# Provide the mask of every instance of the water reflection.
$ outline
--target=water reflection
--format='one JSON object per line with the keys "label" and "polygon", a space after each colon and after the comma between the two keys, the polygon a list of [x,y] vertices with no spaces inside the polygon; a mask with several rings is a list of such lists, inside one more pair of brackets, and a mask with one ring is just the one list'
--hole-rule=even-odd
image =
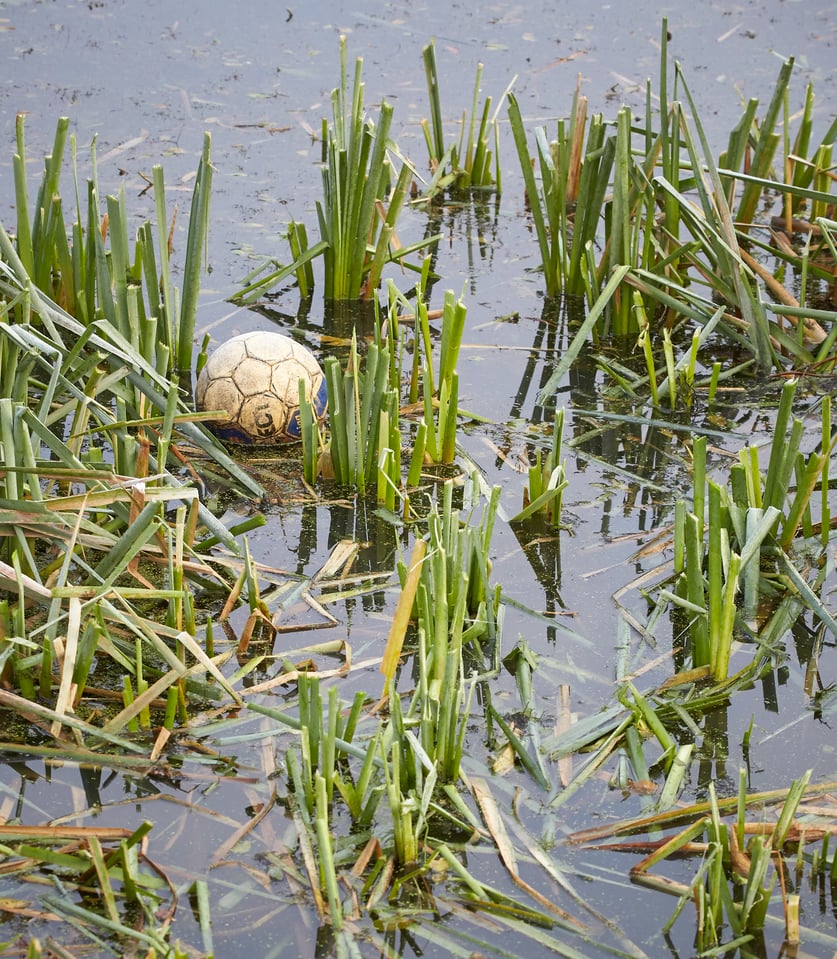
{"label": "water reflection", "polygon": [[322,301],[313,294],[305,298],[293,297],[297,305],[295,310],[291,311],[284,306],[284,296],[280,294],[270,295],[248,308],[276,325],[284,333],[323,353],[339,355],[348,348],[354,334],[360,344],[372,337],[375,329],[376,312],[374,303],[357,301],[346,302]]}
{"label": "water reflection", "polygon": [[501,198],[499,194],[469,191],[429,202],[424,205],[426,216],[423,238],[426,242],[438,234],[443,238],[431,247],[430,258],[431,278],[426,290],[429,296],[439,278],[436,268],[441,248],[452,248],[456,243],[460,257],[464,245],[464,258],[468,292],[474,295],[478,294],[479,278],[483,272],[493,267],[495,257],[502,248],[502,243],[498,238],[499,215]]}

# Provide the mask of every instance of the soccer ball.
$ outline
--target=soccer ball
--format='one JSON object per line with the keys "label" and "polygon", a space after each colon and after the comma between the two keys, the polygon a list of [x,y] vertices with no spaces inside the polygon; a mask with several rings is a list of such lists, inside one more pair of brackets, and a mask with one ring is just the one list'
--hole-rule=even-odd
{"label": "soccer ball", "polygon": [[206,411],[224,410],[227,416],[208,422],[209,427],[224,441],[250,445],[269,445],[298,441],[301,437],[299,410],[299,380],[304,380],[306,394],[319,421],[325,417],[327,398],[325,377],[313,354],[305,347],[286,336],[274,332],[254,331],[233,337],[218,347],[209,357],[198,378],[195,395],[197,410]]}

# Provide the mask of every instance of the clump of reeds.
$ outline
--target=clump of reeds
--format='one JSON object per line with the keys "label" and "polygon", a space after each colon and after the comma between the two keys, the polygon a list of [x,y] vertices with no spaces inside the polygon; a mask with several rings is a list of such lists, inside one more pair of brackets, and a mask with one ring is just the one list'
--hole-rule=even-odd
{"label": "clump of reeds", "polygon": [[[787,106],[792,60],[784,62],[763,117],[757,117],[758,101],[749,101],[719,163],[713,156],[682,69],[675,67],[671,91],[665,21],[662,31],[658,108],[654,103],[649,82],[644,120],[623,107],[611,125],[598,116],[588,123],[585,99],[577,89],[568,121],[560,121],[554,140],[541,127],[535,131],[535,163],[531,156],[519,107],[513,95],[509,95],[509,118],[526,187],[526,195],[539,246],[546,295],[570,294],[585,297],[589,313],[570,347],[574,357],[591,337],[640,335],[649,376],[631,384],[634,391],[647,385],[655,405],[666,395],[673,406],[679,398],[689,399],[705,343],[721,335],[744,347],[762,371],[792,363],[833,362],[834,337],[825,333],[830,314],[799,301],[761,261],[772,259],[825,283],[833,283],[827,268],[816,267],[808,249],[798,253],[775,230],[786,229],[789,236],[801,223],[794,215],[807,208],[816,236],[829,233],[819,221],[834,198],[823,165],[830,163],[835,127],[833,122],[820,145],[812,145],[812,94],[808,95],[795,141],[780,125],[789,121]],[[765,224],[756,223],[756,212],[769,192],[776,196],[784,214]],[[693,325],[700,333],[677,360],[675,332]],[[563,363],[540,396],[554,391],[567,366]],[[775,227],[768,241],[755,238],[756,228]],[[784,142],[784,165],[776,160]]]}
{"label": "clump of reeds", "polygon": [[606,125],[601,115],[596,115],[588,123],[587,100],[576,88],[569,121],[559,121],[556,139],[550,141],[544,128],[536,129],[536,169],[532,165],[521,113],[516,97],[510,92],[508,114],[525,184],[527,200],[535,228],[540,251],[546,294],[553,297],[563,292],[580,296],[599,285],[591,276],[591,245],[599,234],[606,196],[610,184],[615,156],[615,140],[607,135]]}
{"label": "clump of reeds", "polygon": [[[176,296],[171,278],[169,222],[162,166],[155,165],[152,172],[157,224],[143,223],[132,246],[124,191],[106,198],[104,211],[95,176],[95,141],[92,147],[94,175],[86,184],[74,183],[74,192],[79,201],[74,222],[67,219],[59,185],[68,137],[68,118],[59,119],[52,151],[47,159],[30,225],[29,190],[25,170],[24,115],[17,115],[17,151],[14,164],[17,217],[15,248],[23,271],[39,289],[87,327],[102,317],[114,326],[119,335],[152,362],[160,375],[191,373],[195,318],[209,214],[212,176],[209,134],[205,138],[192,195],[182,285]],[[69,137],[74,160],[77,147],[74,136]]]}
{"label": "clump of reeds", "polygon": [[430,162],[431,179],[425,190],[425,196],[431,197],[448,189],[459,191],[472,189],[501,191],[501,174],[499,156],[499,130],[498,115],[511,84],[501,97],[495,112],[491,114],[492,98],[487,96],[480,110],[479,99],[483,65],[477,66],[470,117],[465,109],[460,119],[458,142],[448,145],[446,140],[441,102],[441,85],[437,66],[435,44],[433,40],[423,48],[423,54],[430,109],[430,120],[422,119],[422,128]]}
{"label": "clump of reeds", "polygon": [[[653,851],[630,871],[632,879],[641,884],[680,898],[675,911],[663,928],[669,931],[686,906],[692,902],[696,911],[697,946],[702,951],[717,950],[723,946],[724,931],[727,927],[733,943],[759,936],[764,929],[770,907],[775,899],[776,880],[786,872],[785,859],[793,850],[801,857],[803,844],[818,841],[822,830],[797,818],[801,800],[809,790],[810,770],[787,789],[752,795],[746,793],[746,771],[741,769],[737,795],[723,799],[717,796],[714,783],[709,782],[709,800],[698,807],[678,811],[678,819],[693,820],[677,834],[655,842]],[[651,873],[651,869],[671,857],[701,855],[701,863],[690,885]],[[779,883],[787,944],[799,943],[798,896],[791,895],[782,877]],[[657,834],[667,815],[645,817],[642,821],[643,830]],[[764,822],[764,805],[778,805],[775,820]],[[752,807],[758,815],[751,821],[747,815]]]}
{"label": "clump of reeds", "polygon": [[[0,325],[0,436],[6,467],[0,482],[6,512],[0,546],[7,595],[0,606],[3,636],[20,636],[21,643],[3,644],[3,665],[11,686],[25,697],[40,698],[53,736],[74,735],[136,751],[123,737],[124,730],[150,729],[152,704],[157,724],[168,731],[182,714],[199,679],[209,673],[227,695],[238,696],[203,647],[194,591],[209,583],[235,586],[229,562],[215,568],[202,552],[222,542],[234,557],[242,552],[234,532],[220,523],[201,500],[202,484],[189,460],[199,449],[207,468],[255,497],[262,490],[203,428],[181,392],[181,371],[191,369],[192,332],[209,191],[209,139],[205,141],[189,224],[186,279],[182,297],[173,290],[168,263],[168,234],[161,171],[154,171],[156,209],[163,223],[141,225],[134,249],[129,246],[125,193],[107,198],[107,216],[102,215],[95,177],[75,193],[88,201],[69,227],[58,184],[68,122],[61,120],[30,222],[23,159],[23,125],[19,119],[16,167],[18,233],[14,240],[0,227],[2,318]],[[100,725],[77,718],[93,661],[116,662],[124,679],[122,708]],[[34,602],[40,614],[32,620],[23,612]]]}
{"label": "clump of reeds", "polygon": [[523,509],[509,520],[511,522],[521,522],[535,516],[541,516],[550,526],[559,527],[561,520],[563,490],[568,486],[565,471],[565,464],[562,458],[562,449],[564,422],[564,408],[555,412],[551,443],[548,451],[544,457],[540,447],[536,448],[534,462],[528,469],[528,482],[524,490],[524,502]]}
{"label": "clump of reeds", "polygon": [[365,86],[362,80],[363,58],[356,59],[351,89],[348,76],[346,38],[340,37],[340,82],[331,94],[332,120],[322,120],[322,199],[316,203],[321,241],[309,247],[303,226],[294,222],[288,236],[293,262],[284,266],[271,259],[249,274],[235,299],[249,304],[291,276],[296,276],[302,295],[309,293],[314,279],[310,267],[313,257],[323,256],[324,298],[332,301],[371,300],[379,288],[384,267],[390,262],[399,262],[437,241],[434,236],[405,247],[397,242],[396,225],[412,179],[411,165],[402,161],[396,171],[390,141],[393,106],[382,100],[375,121],[366,113]]}
{"label": "clump of reeds", "polygon": [[[560,916],[575,933],[582,927],[539,895],[519,876],[503,825],[504,812],[486,784],[463,777],[467,739],[480,685],[499,670],[503,615],[499,589],[490,583],[490,545],[499,502],[499,487],[482,500],[475,477],[466,486],[463,508],[457,507],[458,489],[448,480],[415,540],[409,560],[399,563],[401,591],[381,661],[382,696],[373,704],[358,692],[351,703],[341,702],[337,685],[324,695],[318,677],[299,673],[299,697],[291,709],[251,703],[252,710],[274,720],[299,739],[286,750],[289,807],[317,916],[337,934],[346,926],[346,884],[363,880],[366,893],[356,901],[355,919],[376,911],[384,899],[397,905],[403,884],[429,875],[441,859],[472,908],[550,927],[552,915]],[[534,908],[478,880],[455,844],[439,837],[453,830],[467,836],[478,830],[497,843],[515,883],[536,899]],[[351,836],[337,836],[335,826],[347,812],[353,825]],[[478,816],[483,815],[488,828],[481,829]]]}
{"label": "clump of reeds", "polygon": [[[787,622],[787,602],[796,603],[795,591],[802,589],[806,605],[828,622],[830,617],[797,572],[792,574],[793,591],[778,573],[786,574],[794,568],[788,557],[798,537],[821,541],[832,523],[827,493],[830,458],[837,440],[830,424],[830,403],[825,403],[819,449],[805,455],[800,451],[805,422],[791,413],[797,382],[791,379],[783,385],[766,471],[761,469],[756,446],[741,450],[726,487],[707,477],[705,437],[697,437],[693,444],[694,493],[691,510],[682,501],[677,504],[674,529],[674,590],[663,589],[652,622],[669,601],[682,609],[689,618],[693,667],[706,667],[716,682],[726,680],[735,632],[742,627],[766,641],[769,634]],[[763,594],[775,596],[773,616],[767,621],[757,622]]]}
{"label": "clump of reeds", "polygon": [[[355,335],[344,367],[335,356],[324,361],[329,405],[329,431],[318,430],[309,406],[301,399],[303,455],[306,479],[312,483],[318,474],[363,493],[374,487],[379,502],[391,510],[399,499],[408,504],[410,490],[418,486],[425,466],[450,465],[454,461],[458,412],[458,381],[457,364],[466,316],[466,306],[448,290],[441,313],[441,338],[436,350],[422,283],[417,286],[414,313],[400,314],[410,304],[391,283],[385,322],[378,316],[373,339],[362,356]],[[405,411],[418,416],[405,476],[402,471],[402,442],[411,421]]]}

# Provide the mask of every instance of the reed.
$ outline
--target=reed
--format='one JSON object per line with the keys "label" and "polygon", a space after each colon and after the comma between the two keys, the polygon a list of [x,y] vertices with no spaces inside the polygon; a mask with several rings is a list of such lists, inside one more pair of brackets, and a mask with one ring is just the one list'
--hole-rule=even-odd
{"label": "reed", "polygon": [[510,518],[510,522],[522,522],[534,516],[540,516],[550,525],[555,528],[560,527],[563,491],[569,485],[566,477],[565,462],[561,459],[562,450],[565,410],[561,408],[555,412],[550,449],[544,457],[539,446],[535,451],[534,462],[530,467],[528,473],[528,483],[524,491],[524,504],[522,510]]}
{"label": "reed", "polygon": [[[240,698],[200,643],[193,591],[211,580],[231,585],[225,572],[200,553],[221,542],[235,555],[242,551],[234,531],[223,526],[201,500],[199,485],[184,479],[185,447],[201,449],[227,483],[256,496],[262,490],[203,427],[182,393],[178,357],[191,369],[191,341],[210,186],[209,139],[205,141],[192,208],[182,297],[172,286],[168,260],[168,228],[158,225],[162,248],[155,247],[153,226],[143,223],[131,248],[125,193],[106,198],[107,216],[100,213],[95,171],[86,187],[87,208],[67,222],[59,183],[67,137],[67,121],[60,121],[30,223],[22,119],[18,124],[16,179],[19,232],[14,242],[0,226],[0,293],[4,299],[0,338],[0,439],[7,468],[0,482],[4,503],[0,558],[17,577],[5,613],[10,626],[33,600],[44,613],[13,634],[28,638],[23,647],[11,643],[3,652],[16,690],[43,698],[53,736],[71,730],[80,740],[122,742],[122,729],[146,732],[156,720],[171,729],[175,701],[183,707],[207,671],[225,694]],[[76,717],[94,660],[114,663],[124,677],[122,707],[100,725]],[[166,216],[161,172],[155,172],[157,213]]]}
{"label": "reed", "polygon": [[[693,443],[694,481],[692,511],[682,502],[675,513],[674,542],[675,593],[665,590],[658,603],[678,605],[689,616],[693,666],[706,666],[717,682],[727,679],[731,649],[736,629],[743,623],[754,629],[764,593],[776,594],[775,572],[789,565],[787,556],[800,536],[812,543],[822,539],[821,527],[830,522],[827,488],[827,467],[836,442],[829,421],[822,419],[819,447],[805,456],[800,450],[805,423],[792,412],[798,381],[788,379],[783,386],[765,471],[761,471],[756,447],[740,450],[738,463],[732,467],[727,487],[707,478],[705,437],[697,437]],[[786,620],[786,607],[777,600],[772,616],[761,621],[759,632],[765,637]],[[806,604],[821,620],[825,612],[810,591],[806,593]]]}
{"label": "reed", "polygon": [[[416,306],[411,326],[398,315],[408,303],[393,283],[389,284],[386,320],[376,319],[374,338],[362,357],[354,333],[345,368],[335,356],[324,361],[330,414],[328,435],[323,435],[317,427],[309,404],[301,400],[303,459],[306,480],[313,484],[319,474],[344,486],[355,487],[362,496],[374,488],[378,501],[391,511],[400,503],[409,511],[409,490],[418,486],[424,465],[454,463],[456,448],[456,433],[459,413],[457,365],[466,318],[466,306],[448,290],[444,300],[440,347],[435,350],[421,282],[416,289]],[[402,444],[409,425],[403,409],[421,410],[405,478],[402,466]],[[402,384],[408,363],[411,367],[408,381]]]}
{"label": "reed", "polygon": [[[630,871],[634,881],[679,898],[678,906],[664,928],[668,931],[689,901],[696,906],[697,947],[705,952],[724,949],[761,934],[766,924],[769,909],[775,902],[776,877],[785,872],[786,843],[791,832],[797,838],[802,827],[802,837],[793,849],[804,843],[804,827],[797,817],[799,804],[808,787],[810,771],[768,800],[772,805],[781,804],[772,828],[763,822],[763,796],[748,795],[746,789],[746,771],[741,769],[737,795],[722,800],[717,797],[714,784],[710,782],[708,801],[681,818],[692,821],[675,835],[653,844],[655,848]],[[702,855],[702,861],[689,885],[650,873],[651,869],[671,856]],[[791,938],[797,930],[793,897],[787,895],[782,881],[781,902],[787,934]],[[650,832],[663,823],[664,815],[645,817],[641,828]],[[751,822],[747,817],[751,810],[758,813]],[[728,929],[729,941],[724,942],[724,929]]]}
{"label": "reed", "polygon": [[596,115],[588,123],[586,98],[576,88],[569,122],[559,120],[556,140],[549,141],[544,127],[535,131],[537,169],[541,177],[539,185],[532,163],[519,104],[513,93],[508,94],[508,115],[540,250],[546,294],[553,297],[561,293],[585,295],[589,288],[598,288],[598,282],[591,277],[586,252],[598,235],[616,154],[616,140],[606,136],[606,127],[602,115]]}
{"label": "reed", "polygon": [[448,465],[453,463],[455,455],[459,392],[457,365],[466,319],[466,305],[449,290],[445,294],[441,318],[442,326],[438,365],[436,364],[430,331],[427,305],[423,298],[417,300],[415,328],[414,365],[409,399],[412,403],[417,398],[413,392],[417,380],[419,358],[423,357],[421,368],[424,431],[421,437],[425,455],[430,462]]}
{"label": "reed", "polygon": [[[325,364],[330,413],[327,476],[344,486],[354,486],[363,495],[380,470],[388,465],[382,455],[393,439],[388,424],[398,422],[398,395],[390,380],[391,344],[382,337],[370,345],[363,364],[360,359],[354,333],[351,348],[345,371],[335,357],[329,357]],[[397,474],[400,478],[400,443],[396,451],[399,457]]]}
{"label": "reed", "polygon": [[[75,174],[76,218],[69,221],[61,194],[60,181],[68,139],[75,162],[76,146],[74,135],[68,135],[68,118],[58,120],[52,152],[46,162],[30,225],[23,114],[17,117],[16,153],[14,162],[17,215],[16,249],[23,272],[31,278],[36,287],[87,326],[102,317],[162,375],[191,374],[194,328],[209,216],[212,174],[210,136],[206,134],[195,178],[188,224],[182,288],[176,292],[172,284],[169,260],[169,220],[162,167],[157,164],[152,171],[155,196],[156,230],[147,222],[139,227],[132,250],[125,192],[107,197],[102,211],[96,174],[95,141],[91,148],[94,173],[84,189]],[[81,197],[86,197],[86,206],[82,208]]]}
{"label": "reed", "polygon": [[[174,892],[149,860],[142,847],[153,827],[147,821],[134,830],[85,827],[68,832],[60,827],[20,827],[19,835],[12,839],[10,850],[22,869],[31,870],[41,867],[61,870],[61,894],[44,894],[52,912],[73,927],[83,949],[99,947],[104,940],[120,939],[127,948],[141,948],[146,952],[158,950],[160,955],[172,955],[168,942],[167,922],[160,917],[159,908],[170,908],[176,898]],[[43,955],[39,941],[33,937],[27,954],[32,957]],[[48,939],[49,954],[64,949]],[[100,912],[93,907],[94,896],[100,902]],[[77,941],[71,948],[80,947]]]}
{"label": "reed", "polygon": [[[648,376],[631,384],[633,391],[647,385],[654,406],[666,397],[671,408],[689,404],[699,382],[704,345],[712,334],[746,346],[754,365],[762,370],[783,366],[783,355],[798,365],[810,362],[814,352],[822,362],[833,356],[834,336],[826,333],[827,315],[801,305],[778,278],[750,254],[754,241],[767,259],[791,263],[807,277],[812,264],[809,255],[789,252],[788,243],[754,240],[752,225],[766,195],[776,196],[786,212],[772,223],[791,235],[793,215],[807,207],[812,217],[824,215],[832,185],[822,173],[832,154],[834,123],[819,144],[812,146],[813,96],[810,90],[794,142],[783,132],[793,60],[784,61],[763,116],[758,116],[758,101],[748,103],[719,161],[714,158],[682,68],[668,63],[667,28],[663,21],[657,106],[648,83],[644,123],[623,107],[611,124],[598,115],[588,122],[586,102],[577,88],[567,120],[560,121],[554,140],[541,128],[535,129],[535,160],[531,155],[519,104],[510,93],[508,113],[540,256],[547,296],[574,295],[586,298],[589,319],[576,334],[568,355],[577,356],[585,342],[612,335],[618,348],[639,333]],[[680,335],[691,324],[697,327],[678,358]],[[540,393],[541,403],[556,390],[558,371]],[[779,145],[784,139],[785,169],[775,170]],[[759,289],[763,281],[773,299],[767,300]],[[817,281],[831,282],[825,274],[817,273]]]}
{"label": "reed", "polygon": [[422,50],[427,85],[431,120],[423,119],[421,124],[428,152],[431,178],[424,195],[429,198],[445,191],[492,190],[501,193],[501,175],[499,155],[499,131],[498,114],[514,80],[501,97],[495,112],[491,114],[492,98],[487,96],[480,107],[479,101],[483,64],[477,64],[470,115],[464,109],[460,120],[458,142],[448,145],[446,141],[441,102],[441,84],[437,66],[435,42],[431,40]]}
{"label": "reed", "polygon": [[[411,170],[405,166],[394,176],[387,148],[393,109],[385,100],[381,103],[377,123],[365,116],[361,58],[356,59],[352,90],[348,88],[347,55],[345,37],[340,38],[340,84],[332,93],[332,123],[324,126],[323,155],[323,199],[317,205],[320,233],[327,246],[324,253],[325,299],[346,300],[369,296],[377,289],[383,264],[389,257],[389,248],[398,214],[405,198]],[[379,206],[391,189],[390,201],[385,217],[380,215]]]}
{"label": "reed", "polygon": [[380,103],[376,119],[368,115],[365,106],[365,86],[362,80],[363,59],[357,57],[350,87],[345,35],[340,37],[340,80],[331,93],[332,121],[322,120],[322,197],[316,204],[320,241],[309,247],[305,227],[293,220],[287,235],[293,261],[285,266],[269,258],[248,275],[233,300],[250,304],[293,275],[302,295],[308,296],[313,286],[312,260],[319,255],[323,258],[324,298],[329,301],[373,300],[380,286],[384,267],[389,263],[402,263],[415,253],[433,245],[440,237],[433,236],[403,247],[396,242],[396,227],[412,177],[412,165],[403,161],[396,170],[393,158],[399,155],[389,142],[394,107],[385,100]]}

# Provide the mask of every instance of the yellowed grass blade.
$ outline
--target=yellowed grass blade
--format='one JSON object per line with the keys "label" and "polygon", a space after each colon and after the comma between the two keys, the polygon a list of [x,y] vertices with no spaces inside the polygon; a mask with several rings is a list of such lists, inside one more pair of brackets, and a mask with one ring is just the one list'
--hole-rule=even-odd
{"label": "yellowed grass blade", "polygon": [[[569,729],[572,724],[572,719],[570,701],[570,688],[568,684],[560,684],[558,694],[558,713],[555,725],[555,734],[559,735]],[[572,754],[561,755],[558,761],[558,767],[559,777],[562,787],[566,788],[573,779],[573,763]]]}
{"label": "yellowed grass blade", "polygon": [[404,587],[400,595],[384,652],[380,670],[387,684],[392,680],[401,652],[408,623],[411,615],[420,577],[422,565],[427,551],[427,542],[423,539],[418,539],[414,546]]}
{"label": "yellowed grass blade", "polygon": [[479,807],[487,828],[496,846],[501,859],[515,884],[530,896],[539,904],[568,923],[580,929],[584,928],[581,923],[533,887],[520,876],[515,852],[498,807],[485,782],[475,778],[469,778],[469,785]]}
{"label": "yellowed grass blade", "polygon": [[501,859],[510,873],[516,876],[518,872],[518,866],[514,847],[509,837],[496,803],[484,781],[473,777],[469,777],[470,786],[479,807],[487,828],[494,841]]}
{"label": "yellowed grass blade", "polygon": [[243,701],[238,693],[234,690],[218,667],[217,663],[226,661],[232,653],[226,653],[213,659],[208,657],[202,646],[187,631],[181,631],[177,637],[177,641],[183,645],[195,658],[215,679],[234,701],[240,705]]}
{"label": "yellowed grass blade", "polygon": [[[59,659],[60,667],[60,677],[59,688],[56,700],[55,711],[59,716],[71,711],[77,688],[73,680],[73,673],[77,655],[79,633],[80,629],[82,605],[80,599],[71,596],[68,606],[68,612],[66,638],[63,644],[62,654]],[[56,719],[52,724],[50,731],[55,738],[59,738],[62,725],[60,719]],[[56,653],[59,646],[56,642]]]}
{"label": "yellowed grass blade", "polygon": [[87,840],[93,835],[101,841],[111,842],[129,838],[134,833],[132,829],[116,827],[97,826],[93,827],[77,826],[34,826],[3,824],[0,827],[0,837],[6,840],[17,839],[27,840],[44,839],[59,842],[71,840]]}
{"label": "yellowed grass blade", "polygon": [[360,548],[359,544],[352,540],[341,540],[335,546],[324,564],[314,577],[313,582],[317,583],[321,580],[333,577],[339,574],[343,576],[347,574],[359,552]]}

